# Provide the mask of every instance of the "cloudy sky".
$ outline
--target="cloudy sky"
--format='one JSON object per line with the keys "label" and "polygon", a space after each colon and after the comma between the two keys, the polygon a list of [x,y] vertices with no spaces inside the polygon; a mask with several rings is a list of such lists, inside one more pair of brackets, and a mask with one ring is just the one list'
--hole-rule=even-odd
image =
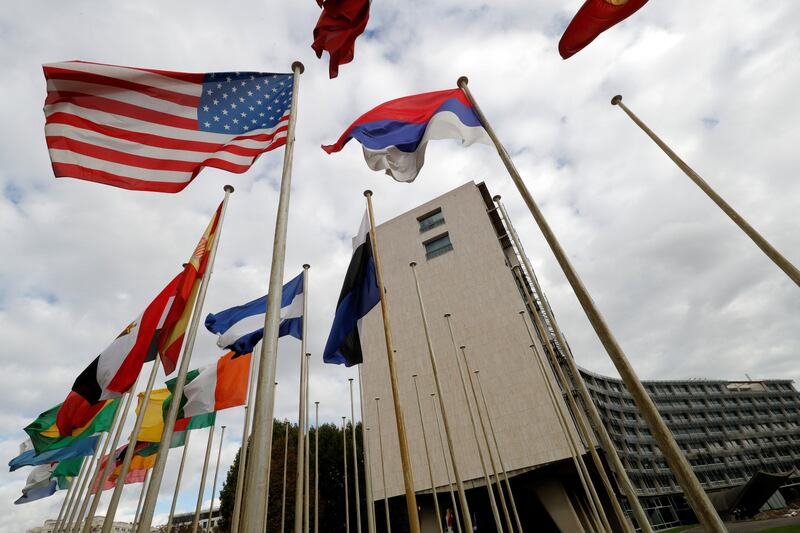
{"label": "cloudy sky", "polygon": [[[357,56],[333,82],[308,45],[319,11],[313,0],[278,3],[258,0],[102,3],[75,0],[71,2],[11,2],[0,13],[0,64],[4,73],[0,136],[0,329],[4,337],[0,353],[0,455],[10,460],[24,436],[22,428],[40,412],[62,400],[78,372],[142,309],[191,254],[227,183],[235,185],[204,313],[241,303],[266,292],[282,149],[265,155],[243,176],[208,169],[181,194],[134,193],[77,180],[53,178],[43,137],[45,87],[40,64],[72,59],[191,72],[244,70],[287,71],[292,60],[303,61],[286,267],[287,279],[310,262],[310,335],[312,399],[321,401],[321,419],[334,421],[347,412],[345,380],[355,372],[323,366],[320,357],[349,255],[349,243],[364,209],[362,190],[374,189],[377,218],[383,221],[470,180],[485,180],[493,193],[501,193],[581,366],[614,376],[615,372],[492,148],[441,141],[429,145],[426,166],[415,184],[399,184],[368,170],[355,142],[333,157],[323,153],[318,145],[334,141],[351,120],[378,103],[402,95],[449,88],[464,74],[642,379],[779,377],[800,380],[800,291],[608,100],[617,93],[789,259],[800,265],[800,182],[797,177],[800,64],[800,4],[793,2],[655,0],[566,63],[557,55],[556,42],[581,0],[454,0],[374,2],[368,32],[357,42]],[[0,531],[17,533],[57,514],[62,495],[14,508],[27,471],[0,474]],[[277,416],[296,418],[298,342],[284,339],[279,362]],[[229,466],[241,436],[241,410],[228,410],[218,420],[227,425],[222,470]],[[213,336],[203,330],[199,335],[192,366],[211,363],[218,355]],[[193,510],[199,467],[187,479],[179,510]],[[138,486],[125,492],[119,516],[131,520],[138,492]],[[165,517],[173,484],[165,483],[157,515]],[[189,458],[199,466],[202,453],[199,434]]]}

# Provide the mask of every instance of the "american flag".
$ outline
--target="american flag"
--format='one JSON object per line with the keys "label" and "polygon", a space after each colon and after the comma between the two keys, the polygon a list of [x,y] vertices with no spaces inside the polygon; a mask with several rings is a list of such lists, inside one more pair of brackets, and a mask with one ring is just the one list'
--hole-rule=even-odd
{"label": "american flag", "polygon": [[47,86],[45,135],[55,176],[77,178],[134,190],[165,192],[179,192],[205,167],[213,167],[237,173],[244,173],[260,154],[285,144],[291,107],[293,75],[254,72],[184,73],[71,61],[43,65]]}

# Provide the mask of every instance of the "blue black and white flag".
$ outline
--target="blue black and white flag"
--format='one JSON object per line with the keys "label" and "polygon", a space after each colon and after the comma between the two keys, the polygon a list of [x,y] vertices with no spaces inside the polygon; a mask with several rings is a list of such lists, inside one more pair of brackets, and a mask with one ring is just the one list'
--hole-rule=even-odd
{"label": "blue black and white flag", "polygon": [[77,457],[89,456],[95,452],[100,436],[96,435],[82,439],[78,439],[72,444],[65,447],[47,451],[37,454],[30,439],[28,439],[20,445],[20,454],[16,457],[10,460],[8,464],[11,472],[26,466],[33,466],[54,463]]}
{"label": "blue black and white flag", "polygon": [[18,505],[27,503],[51,496],[58,490],[58,483],[56,479],[51,479],[51,475],[55,465],[53,464],[36,466],[30,473],[27,479],[25,487],[22,490],[22,496],[15,501],[15,505]]}
{"label": "blue black and white flag", "polygon": [[[220,348],[232,350],[239,354],[251,353],[256,344],[262,339],[267,305],[268,294],[248,303],[213,314],[209,314],[205,320],[205,326],[211,332],[219,335],[217,344]],[[291,336],[301,340],[302,335],[303,305],[303,274],[301,273],[283,286],[281,303],[279,336]]]}
{"label": "blue black and white flag", "polygon": [[369,229],[368,214],[364,213],[358,234],[353,241],[353,255],[347,271],[337,305],[332,327],[323,355],[324,362],[334,364],[344,364],[349,367],[363,362],[363,357],[359,331],[362,318],[380,301],[380,297]]}

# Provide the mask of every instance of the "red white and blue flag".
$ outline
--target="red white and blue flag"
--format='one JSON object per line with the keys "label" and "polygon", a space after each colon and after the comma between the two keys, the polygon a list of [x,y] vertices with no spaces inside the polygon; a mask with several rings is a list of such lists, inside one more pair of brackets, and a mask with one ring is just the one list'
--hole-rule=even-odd
{"label": "red white and blue flag", "polygon": [[367,164],[373,170],[384,170],[397,181],[412,182],[423,166],[426,146],[429,140],[442,139],[459,139],[466,147],[476,142],[492,144],[475,110],[463,91],[459,88],[404,97],[384,103],[364,114],[348,127],[336,143],[322,147],[328,154],[340,151],[351,138],[361,143]]}
{"label": "red white and blue flag", "polygon": [[128,189],[173,193],[182,190],[206,166],[237,173],[246,172],[260,154],[285,144],[291,107],[293,75],[254,72],[182,73],[73,61],[43,65],[47,86],[45,135],[55,176],[77,178]]}

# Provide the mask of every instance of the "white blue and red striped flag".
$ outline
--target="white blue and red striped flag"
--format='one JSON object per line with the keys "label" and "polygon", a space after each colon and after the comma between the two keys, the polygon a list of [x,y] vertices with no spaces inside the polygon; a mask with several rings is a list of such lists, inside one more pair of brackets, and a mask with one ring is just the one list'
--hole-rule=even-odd
{"label": "white blue and red striped flag", "polygon": [[133,190],[175,192],[182,190],[206,166],[238,173],[246,172],[260,154],[285,144],[291,107],[293,75],[254,72],[182,73],[73,61],[43,65],[47,86],[45,134],[55,176],[77,178]]}
{"label": "white blue and red striped flag", "polygon": [[354,138],[361,143],[367,164],[373,170],[384,170],[397,181],[410,182],[414,180],[423,166],[427,141],[437,139],[458,139],[466,146],[476,142],[492,144],[475,110],[461,88],[409,96],[393,100],[380,105],[364,114],[348,127],[335,144],[321,147],[329,154],[340,151],[349,140]]}

